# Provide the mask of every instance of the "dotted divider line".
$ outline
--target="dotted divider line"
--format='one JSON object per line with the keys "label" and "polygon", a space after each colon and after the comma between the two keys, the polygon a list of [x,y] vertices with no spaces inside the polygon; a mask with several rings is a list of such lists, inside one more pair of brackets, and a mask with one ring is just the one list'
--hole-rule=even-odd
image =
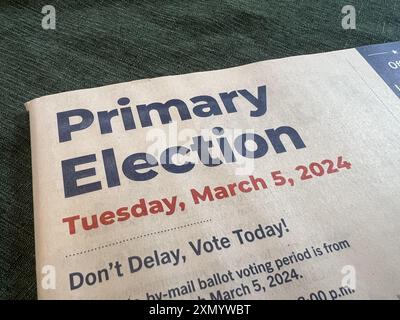
{"label": "dotted divider line", "polygon": [[212,219],[206,219],[208,220],[203,220],[187,224],[180,226],[162,230],[140,235],[134,236],[121,240],[115,241],[115,242],[99,246],[94,248],[83,250],[79,252],[76,252],[71,254],[65,255],[65,258],[67,258],[81,255],[100,250],[110,247],[118,245],[137,239],[139,239],[159,234],[173,231],[178,230],[196,225],[197,225],[212,221]]}

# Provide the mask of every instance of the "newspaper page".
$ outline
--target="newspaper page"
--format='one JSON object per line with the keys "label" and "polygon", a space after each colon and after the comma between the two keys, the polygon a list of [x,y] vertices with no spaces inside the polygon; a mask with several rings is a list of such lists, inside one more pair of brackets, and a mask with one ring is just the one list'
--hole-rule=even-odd
{"label": "newspaper page", "polygon": [[148,79],[45,96],[25,103],[30,115],[32,153],[38,297],[42,299],[308,299],[316,300],[355,299],[396,299],[400,292],[400,143],[400,42],[259,62],[229,69]]}

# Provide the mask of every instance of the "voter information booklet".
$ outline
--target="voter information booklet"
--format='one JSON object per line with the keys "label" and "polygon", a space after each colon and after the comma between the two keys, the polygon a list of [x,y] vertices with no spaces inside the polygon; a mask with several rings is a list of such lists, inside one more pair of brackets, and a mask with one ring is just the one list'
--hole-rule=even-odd
{"label": "voter information booklet", "polygon": [[400,291],[400,42],[260,62],[228,69],[147,79],[41,97],[25,104],[29,112],[32,149],[34,208],[38,294],[39,299],[295,299],[329,300],[344,299],[398,299]]}

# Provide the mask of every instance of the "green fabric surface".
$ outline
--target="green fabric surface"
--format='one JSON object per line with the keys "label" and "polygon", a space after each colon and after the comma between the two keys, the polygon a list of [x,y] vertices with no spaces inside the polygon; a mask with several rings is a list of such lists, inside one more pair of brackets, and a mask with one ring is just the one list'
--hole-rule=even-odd
{"label": "green fabric surface", "polygon": [[[320,52],[399,40],[400,28],[400,0],[306,1],[256,1],[252,0],[228,1],[47,1],[0,1],[0,170],[0,299],[36,299],[35,262],[29,124],[29,117],[22,103],[33,98],[54,93],[151,77],[225,68],[268,59]],[[343,30],[341,26],[341,8],[350,2],[357,9],[357,30]],[[41,26],[41,7],[48,3],[56,8],[56,30],[43,30]]]}

